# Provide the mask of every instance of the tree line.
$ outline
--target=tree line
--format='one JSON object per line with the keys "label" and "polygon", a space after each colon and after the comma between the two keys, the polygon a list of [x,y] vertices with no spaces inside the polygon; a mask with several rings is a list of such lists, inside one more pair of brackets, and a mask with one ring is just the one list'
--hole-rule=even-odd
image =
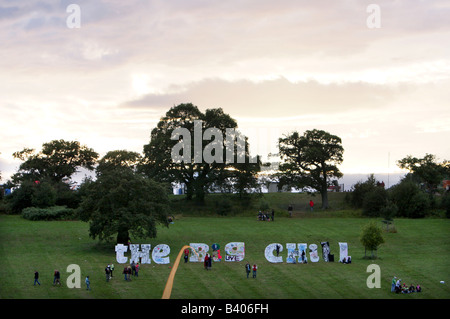
{"label": "tree line", "polygon": [[[192,102],[171,107],[151,131],[149,143],[143,146],[143,153],[124,150],[109,151],[102,157],[92,149],[76,141],[54,140],[43,144],[40,151],[28,148],[15,152],[13,157],[22,161],[16,173],[2,186],[6,189],[16,188],[5,199],[8,212],[17,214],[29,207],[43,208],[57,206],[75,209],[78,218],[90,222],[90,234],[93,238],[110,239],[117,234],[117,241],[125,244],[131,233],[135,236],[155,237],[157,224],[167,225],[169,210],[168,196],[174,183],[185,185],[187,200],[204,201],[206,195],[212,191],[236,193],[240,198],[249,196],[253,191],[262,189],[257,177],[263,165],[260,154],[251,158],[248,139],[239,132],[237,122],[220,108],[208,109],[203,113]],[[341,139],[337,136],[321,130],[313,129],[303,133],[293,132],[279,138],[279,152],[281,159],[279,170],[271,177],[279,183],[280,187],[284,185],[300,189],[307,186],[317,190],[322,196],[322,208],[329,208],[327,190],[333,180],[343,176],[338,167],[343,161],[344,150]],[[428,155],[424,160],[408,157],[399,162],[400,167],[409,168],[416,179],[424,181],[426,189],[433,191],[441,178],[449,172],[449,162],[437,163],[435,158]],[[207,152],[214,158],[226,157],[227,161],[196,161],[192,158],[186,161],[175,161],[173,157],[174,151],[183,152],[199,149]],[[95,178],[85,178],[78,190],[73,191],[67,181],[82,168],[95,172]],[[200,131],[201,139],[193,139],[180,135],[173,136],[174,130],[181,127],[193,136]],[[357,194],[364,187],[358,184],[354,187],[352,202],[362,205]],[[423,168],[433,165],[440,168],[432,172]],[[231,141],[227,134],[231,128],[236,132]],[[214,134],[205,134],[211,128],[215,129]],[[216,135],[228,136],[220,140]],[[184,148],[177,148],[181,143]]]}

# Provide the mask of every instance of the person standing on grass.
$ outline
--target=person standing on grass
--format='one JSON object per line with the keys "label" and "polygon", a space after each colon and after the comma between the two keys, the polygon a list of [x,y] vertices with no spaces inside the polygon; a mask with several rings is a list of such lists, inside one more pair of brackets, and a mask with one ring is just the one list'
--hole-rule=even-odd
{"label": "person standing on grass", "polygon": [[39,275],[38,271],[35,271],[34,276],[34,284],[35,286],[37,282],[40,286],[40,282],[38,281],[39,277]]}
{"label": "person standing on grass", "polygon": [[184,251],[184,260],[186,264],[188,261],[189,254],[189,250],[187,247]]}
{"label": "person standing on grass", "polygon": [[309,203],[310,207],[310,211],[313,212],[314,203],[311,199]]}
{"label": "person standing on grass", "polygon": [[125,266],[123,272],[124,276],[124,280],[127,281],[128,272],[128,268],[126,267]]}
{"label": "person standing on grass", "polygon": [[253,278],[256,278],[257,271],[257,267],[258,268],[256,264],[254,264],[253,267]]}
{"label": "person standing on grass", "polygon": [[135,277],[138,277],[139,267],[139,263],[137,263],[135,267]]}
{"label": "person standing on grass", "polygon": [[110,270],[109,265],[105,268],[106,282],[109,282],[110,276]]}
{"label": "person standing on grass", "polygon": [[397,277],[394,276],[391,283],[391,292],[394,292],[395,291],[396,281]]}
{"label": "person standing on grass", "polygon": [[250,270],[251,272],[251,267],[248,261],[245,266],[247,277],[248,278],[249,278]]}
{"label": "person standing on grass", "polygon": [[90,283],[89,276],[87,276],[85,280],[86,286],[88,287],[85,289],[90,291],[91,290],[90,287]]}

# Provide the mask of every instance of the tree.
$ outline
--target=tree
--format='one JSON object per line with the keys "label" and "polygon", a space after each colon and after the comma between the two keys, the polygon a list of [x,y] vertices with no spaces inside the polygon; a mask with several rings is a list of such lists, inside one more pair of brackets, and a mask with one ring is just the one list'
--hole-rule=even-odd
{"label": "tree", "polygon": [[409,180],[409,178],[405,178],[399,183],[390,188],[391,196],[393,203],[395,203],[398,208],[398,216],[402,217],[413,218],[421,218],[426,216],[427,210],[430,206],[430,197],[415,183]]}
{"label": "tree", "polygon": [[168,196],[165,188],[158,183],[128,168],[119,168],[102,172],[95,181],[87,180],[83,183],[81,191],[83,198],[81,203],[79,216],[82,221],[90,222],[90,235],[94,240],[97,236],[100,240],[110,240],[115,236],[118,243],[127,243],[131,232],[134,237],[145,238],[154,238],[157,234],[157,225],[163,225],[168,226]]}
{"label": "tree", "polygon": [[325,209],[329,207],[327,193],[330,179],[334,177],[339,178],[343,176],[337,166],[338,164],[342,163],[344,150],[341,144],[341,139],[337,136],[331,134],[322,130],[315,129],[306,131],[302,136],[297,132],[279,139],[279,149],[281,157],[284,162],[281,163],[279,168],[280,174],[280,180],[282,184],[289,184],[296,187],[301,188],[309,186],[319,191],[322,197],[322,208]]}
{"label": "tree", "polygon": [[83,146],[77,141],[54,140],[43,144],[41,152],[36,153],[34,149],[25,148],[21,151],[13,153],[14,157],[24,161],[20,166],[18,172],[11,177],[15,183],[19,184],[24,180],[38,181],[42,179],[47,178],[55,182],[60,182],[65,177],[70,178],[79,168],[83,167],[90,170],[94,168],[98,155],[93,149]]}
{"label": "tree", "polygon": [[388,195],[386,190],[382,187],[376,187],[365,195],[363,202],[363,215],[370,217],[376,217],[380,216],[381,211],[388,203]]}
{"label": "tree", "polygon": [[133,170],[136,170],[142,158],[142,157],[139,153],[125,150],[117,150],[113,151],[110,151],[105,155],[98,161],[98,165],[96,168],[96,174],[100,175],[104,172],[112,170],[119,168],[129,168]]}
{"label": "tree", "polygon": [[436,191],[437,187],[442,181],[446,177],[450,176],[450,161],[443,161],[442,163],[438,163],[435,155],[430,154],[426,154],[423,158],[417,158],[410,155],[398,161],[398,166],[403,169],[406,169],[416,177],[418,178],[420,182],[424,184],[425,189],[430,193],[434,193]]}
{"label": "tree", "polygon": [[378,228],[374,222],[369,223],[363,227],[360,239],[361,242],[365,248],[365,258],[366,256],[366,250],[370,250],[371,252],[371,257],[374,258],[374,251],[376,251],[381,244],[384,243],[384,239],[382,235],[382,231],[379,227]]}
{"label": "tree", "polygon": [[[140,170],[148,176],[157,180],[173,183],[183,183],[186,188],[187,199],[191,199],[195,196],[201,203],[211,187],[220,188],[229,188],[233,189],[236,185],[241,192],[256,179],[256,173],[260,171],[259,162],[249,164],[250,158],[247,139],[237,131],[237,122],[233,119],[220,108],[214,109],[208,109],[203,114],[195,105],[188,103],[172,107],[151,132],[150,144],[144,145],[144,156]],[[244,149],[238,149],[237,143],[239,136],[244,142]],[[233,150],[231,159],[226,150]],[[233,131],[236,135],[229,137],[229,130]],[[244,159],[243,163],[239,163],[238,158]]]}
{"label": "tree", "polygon": [[358,181],[353,187],[350,197],[350,202],[354,207],[358,208],[362,208],[363,206],[364,200],[367,195],[368,194],[373,191],[377,188],[377,181],[373,174],[370,174],[367,179],[366,181],[362,182],[363,181]]}

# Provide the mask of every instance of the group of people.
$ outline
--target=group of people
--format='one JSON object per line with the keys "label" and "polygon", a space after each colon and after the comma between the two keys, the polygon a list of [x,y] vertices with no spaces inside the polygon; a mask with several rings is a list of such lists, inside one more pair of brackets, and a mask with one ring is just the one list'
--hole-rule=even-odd
{"label": "group of people", "polygon": [[274,221],[274,217],[275,213],[273,209],[272,210],[270,216],[269,213],[259,211],[257,219],[260,221]]}
{"label": "group of people", "polygon": [[[314,206],[315,204],[313,200],[311,199],[309,202],[309,206],[310,212],[313,212],[314,210]],[[293,210],[293,206],[291,203],[288,207],[288,211],[289,217],[292,217]]]}
{"label": "group of people", "polygon": [[[53,276],[54,277],[53,282],[53,286],[57,285],[61,286],[61,284],[60,280],[61,276],[59,270],[55,269]],[[36,270],[34,273],[34,285],[38,284],[40,287],[41,283],[39,281],[39,272]]]}
{"label": "group of people", "polygon": [[248,279],[249,277],[249,275],[252,270],[253,274],[252,277],[255,278],[256,278],[257,273],[257,269],[258,269],[257,265],[255,264],[252,266],[251,266],[248,261],[245,266],[247,277]]}
{"label": "group of people", "polygon": [[138,277],[140,267],[139,263],[135,263],[133,260],[130,265],[125,267],[122,273],[124,276],[124,280],[127,281],[131,281],[131,276]]}
{"label": "group of people", "polygon": [[402,280],[394,276],[392,280],[391,287],[391,292],[400,293],[408,293],[421,292],[422,290],[421,286],[418,283],[415,287],[412,283],[409,287],[404,283],[402,285]]}

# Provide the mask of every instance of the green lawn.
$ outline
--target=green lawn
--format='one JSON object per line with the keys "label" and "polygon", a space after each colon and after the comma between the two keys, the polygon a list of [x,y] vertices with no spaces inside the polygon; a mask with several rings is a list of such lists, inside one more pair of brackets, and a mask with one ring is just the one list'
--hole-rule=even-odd
{"label": "green lawn", "polygon": [[[124,267],[116,262],[114,244],[100,244],[88,237],[88,224],[76,221],[64,221],[42,222],[25,220],[19,216],[0,215],[0,298],[104,298],[141,298],[160,299],[176,255],[183,245],[196,242],[209,244],[220,243],[222,250],[228,242],[237,241],[245,242],[246,253],[245,260],[259,265],[257,279],[246,278],[244,267],[245,262],[226,262],[214,263],[211,271],[205,271],[201,263],[181,263],[175,278],[171,297],[177,299],[211,299],[222,298],[257,299],[344,298],[391,298],[400,299],[423,298],[450,298],[450,260],[449,219],[426,219],[418,220],[396,219],[395,224],[398,233],[384,233],[385,242],[378,251],[378,260],[364,260],[364,249],[359,242],[360,228],[370,220],[364,218],[302,217],[289,218],[283,217],[276,218],[275,222],[258,222],[255,217],[182,217],[168,228],[160,228],[157,239],[139,240],[132,239],[134,243],[167,244],[171,247],[171,263],[167,265],[142,265],[139,277],[129,282],[124,281],[121,272]],[[297,264],[271,264],[264,258],[264,248],[271,243],[315,243],[319,245],[321,241],[329,241],[332,253],[338,258],[339,254],[338,242],[344,241],[349,244],[349,253],[353,258],[352,264],[318,262],[305,265]],[[393,275],[400,277],[407,285],[420,283],[424,290],[421,294],[397,295],[390,293],[390,283]],[[71,289],[66,286],[67,273],[66,269],[69,264],[80,265],[82,276],[82,289]],[[381,269],[381,288],[369,289],[366,284],[367,277],[371,274],[366,271],[369,264],[378,264]],[[107,283],[105,279],[104,268],[110,262],[114,263],[116,268],[113,280]],[[52,286],[54,269],[59,269],[62,276],[62,287]],[[33,286],[34,270],[39,270],[41,286]],[[92,291],[85,291],[84,277],[90,275]],[[286,259],[286,249],[281,255]]]}

